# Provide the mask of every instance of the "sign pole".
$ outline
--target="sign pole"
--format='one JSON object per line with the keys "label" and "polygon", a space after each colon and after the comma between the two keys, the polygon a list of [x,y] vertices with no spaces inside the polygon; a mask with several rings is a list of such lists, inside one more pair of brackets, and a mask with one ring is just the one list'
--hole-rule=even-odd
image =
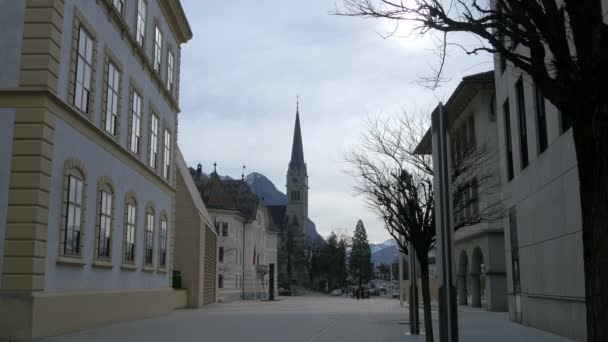
{"label": "sign pole", "polygon": [[447,114],[441,102],[432,114],[432,142],[434,173],[435,218],[437,235],[439,278],[439,324],[440,342],[458,342],[457,308],[456,301],[456,291],[453,281],[452,247],[453,243],[451,217],[450,175],[448,167],[447,136]]}

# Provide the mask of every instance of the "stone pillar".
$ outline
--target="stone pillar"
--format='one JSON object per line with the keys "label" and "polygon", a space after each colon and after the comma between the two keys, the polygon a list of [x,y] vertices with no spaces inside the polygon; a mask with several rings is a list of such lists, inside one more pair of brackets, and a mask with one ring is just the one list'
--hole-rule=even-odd
{"label": "stone pillar", "polygon": [[474,307],[481,307],[481,299],[480,278],[480,274],[471,274],[471,306]]}
{"label": "stone pillar", "polygon": [[467,292],[466,275],[464,274],[459,274],[457,277],[458,302],[459,305],[467,305]]}

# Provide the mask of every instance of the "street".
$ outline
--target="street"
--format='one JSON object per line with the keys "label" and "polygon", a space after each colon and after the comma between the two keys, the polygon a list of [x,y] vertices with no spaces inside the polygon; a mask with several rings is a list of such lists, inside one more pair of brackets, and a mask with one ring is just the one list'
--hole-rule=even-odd
{"label": "street", "polygon": [[[424,336],[406,336],[409,329],[407,322],[407,308],[401,308],[398,300],[382,298],[359,301],[344,297],[312,297],[283,297],[274,302],[244,301],[213,305],[197,310],[179,310],[164,316],[148,319],[120,323],[96,329],[39,340],[47,342],[63,342],[82,341],[93,342],[110,341],[114,342],[127,341],[165,342],[170,341],[218,341],[225,342],[248,341],[293,341],[344,341],[359,342],[380,341],[384,342],[403,341],[424,341]],[[507,313],[490,313],[485,310],[459,307],[459,321],[461,341],[570,341],[562,337],[508,321]],[[435,332],[437,328],[437,313],[434,309],[433,315]],[[437,331],[434,339],[438,340]]]}

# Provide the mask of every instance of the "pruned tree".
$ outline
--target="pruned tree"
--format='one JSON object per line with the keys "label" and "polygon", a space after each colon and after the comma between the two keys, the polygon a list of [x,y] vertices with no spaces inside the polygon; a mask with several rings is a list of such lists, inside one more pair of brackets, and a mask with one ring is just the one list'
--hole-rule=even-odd
{"label": "pruned tree", "polygon": [[[571,118],[578,165],[580,201],[582,213],[587,329],[588,341],[604,341],[608,338],[608,292],[608,202],[608,103],[608,99],[602,86],[608,76],[608,26],[604,20],[605,9],[602,5],[602,0],[470,0],[343,0],[343,8],[337,10],[335,14],[386,19],[399,23],[408,22],[413,24],[412,32],[420,33],[439,32],[442,38],[441,48],[446,48],[451,33],[460,32],[469,33],[478,38],[479,44],[471,47],[462,47],[469,55],[484,51],[500,56],[502,66],[509,66],[528,74],[542,94],[564,114]],[[442,68],[437,68],[436,80],[440,79]],[[441,54],[441,66],[446,55]]]}
{"label": "pruned tree", "polygon": [[[409,254],[408,243],[412,244],[419,262],[422,287],[426,337],[428,342],[433,340],[429,282],[428,257],[429,251],[436,245],[436,236],[434,216],[434,198],[432,156],[417,152],[417,147],[427,131],[430,123],[426,120],[417,120],[405,113],[400,119],[369,119],[366,130],[362,134],[361,145],[346,155],[346,160],[352,168],[346,171],[356,179],[355,193],[364,197],[367,205],[384,221],[387,231],[395,240],[403,253]],[[489,158],[482,148],[471,144],[454,155],[451,171],[453,201],[456,213],[467,213],[467,215],[455,215],[455,225],[458,227],[496,220],[501,217],[502,212],[497,204],[491,201],[484,201],[480,196],[463,196],[475,187],[479,195],[493,193],[489,189],[495,187],[498,181],[483,167]],[[480,203],[486,203],[474,211],[464,209]]]}

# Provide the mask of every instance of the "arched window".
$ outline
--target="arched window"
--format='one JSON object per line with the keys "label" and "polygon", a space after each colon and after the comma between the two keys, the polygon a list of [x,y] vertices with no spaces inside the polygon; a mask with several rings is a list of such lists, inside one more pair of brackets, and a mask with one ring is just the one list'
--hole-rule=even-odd
{"label": "arched window", "polygon": [[97,243],[96,246],[97,252],[96,257],[100,259],[111,259],[111,242],[112,236],[111,236],[114,213],[114,188],[111,183],[111,180],[107,177],[103,177],[99,180],[98,187],[98,216],[96,239]]}
{"label": "arched window", "polygon": [[161,213],[160,227],[159,236],[159,268],[165,268],[167,263],[167,251],[168,229],[167,218],[165,214]]}
{"label": "arched window", "polygon": [[60,254],[71,256],[82,256],[83,239],[84,215],[86,207],[86,172],[81,161],[76,159],[70,159],[65,162],[64,171],[63,214],[62,219],[60,245]]}
{"label": "arched window", "polygon": [[144,265],[149,266],[153,266],[153,258],[154,238],[155,214],[153,206],[148,206],[146,210],[146,222],[144,234]]}
{"label": "arched window", "polygon": [[135,249],[137,217],[137,202],[134,193],[131,192],[126,195],[125,204],[125,225],[123,241],[124,241],[123,252],[123,260],[125,263],[134,264],[135,262]]}

